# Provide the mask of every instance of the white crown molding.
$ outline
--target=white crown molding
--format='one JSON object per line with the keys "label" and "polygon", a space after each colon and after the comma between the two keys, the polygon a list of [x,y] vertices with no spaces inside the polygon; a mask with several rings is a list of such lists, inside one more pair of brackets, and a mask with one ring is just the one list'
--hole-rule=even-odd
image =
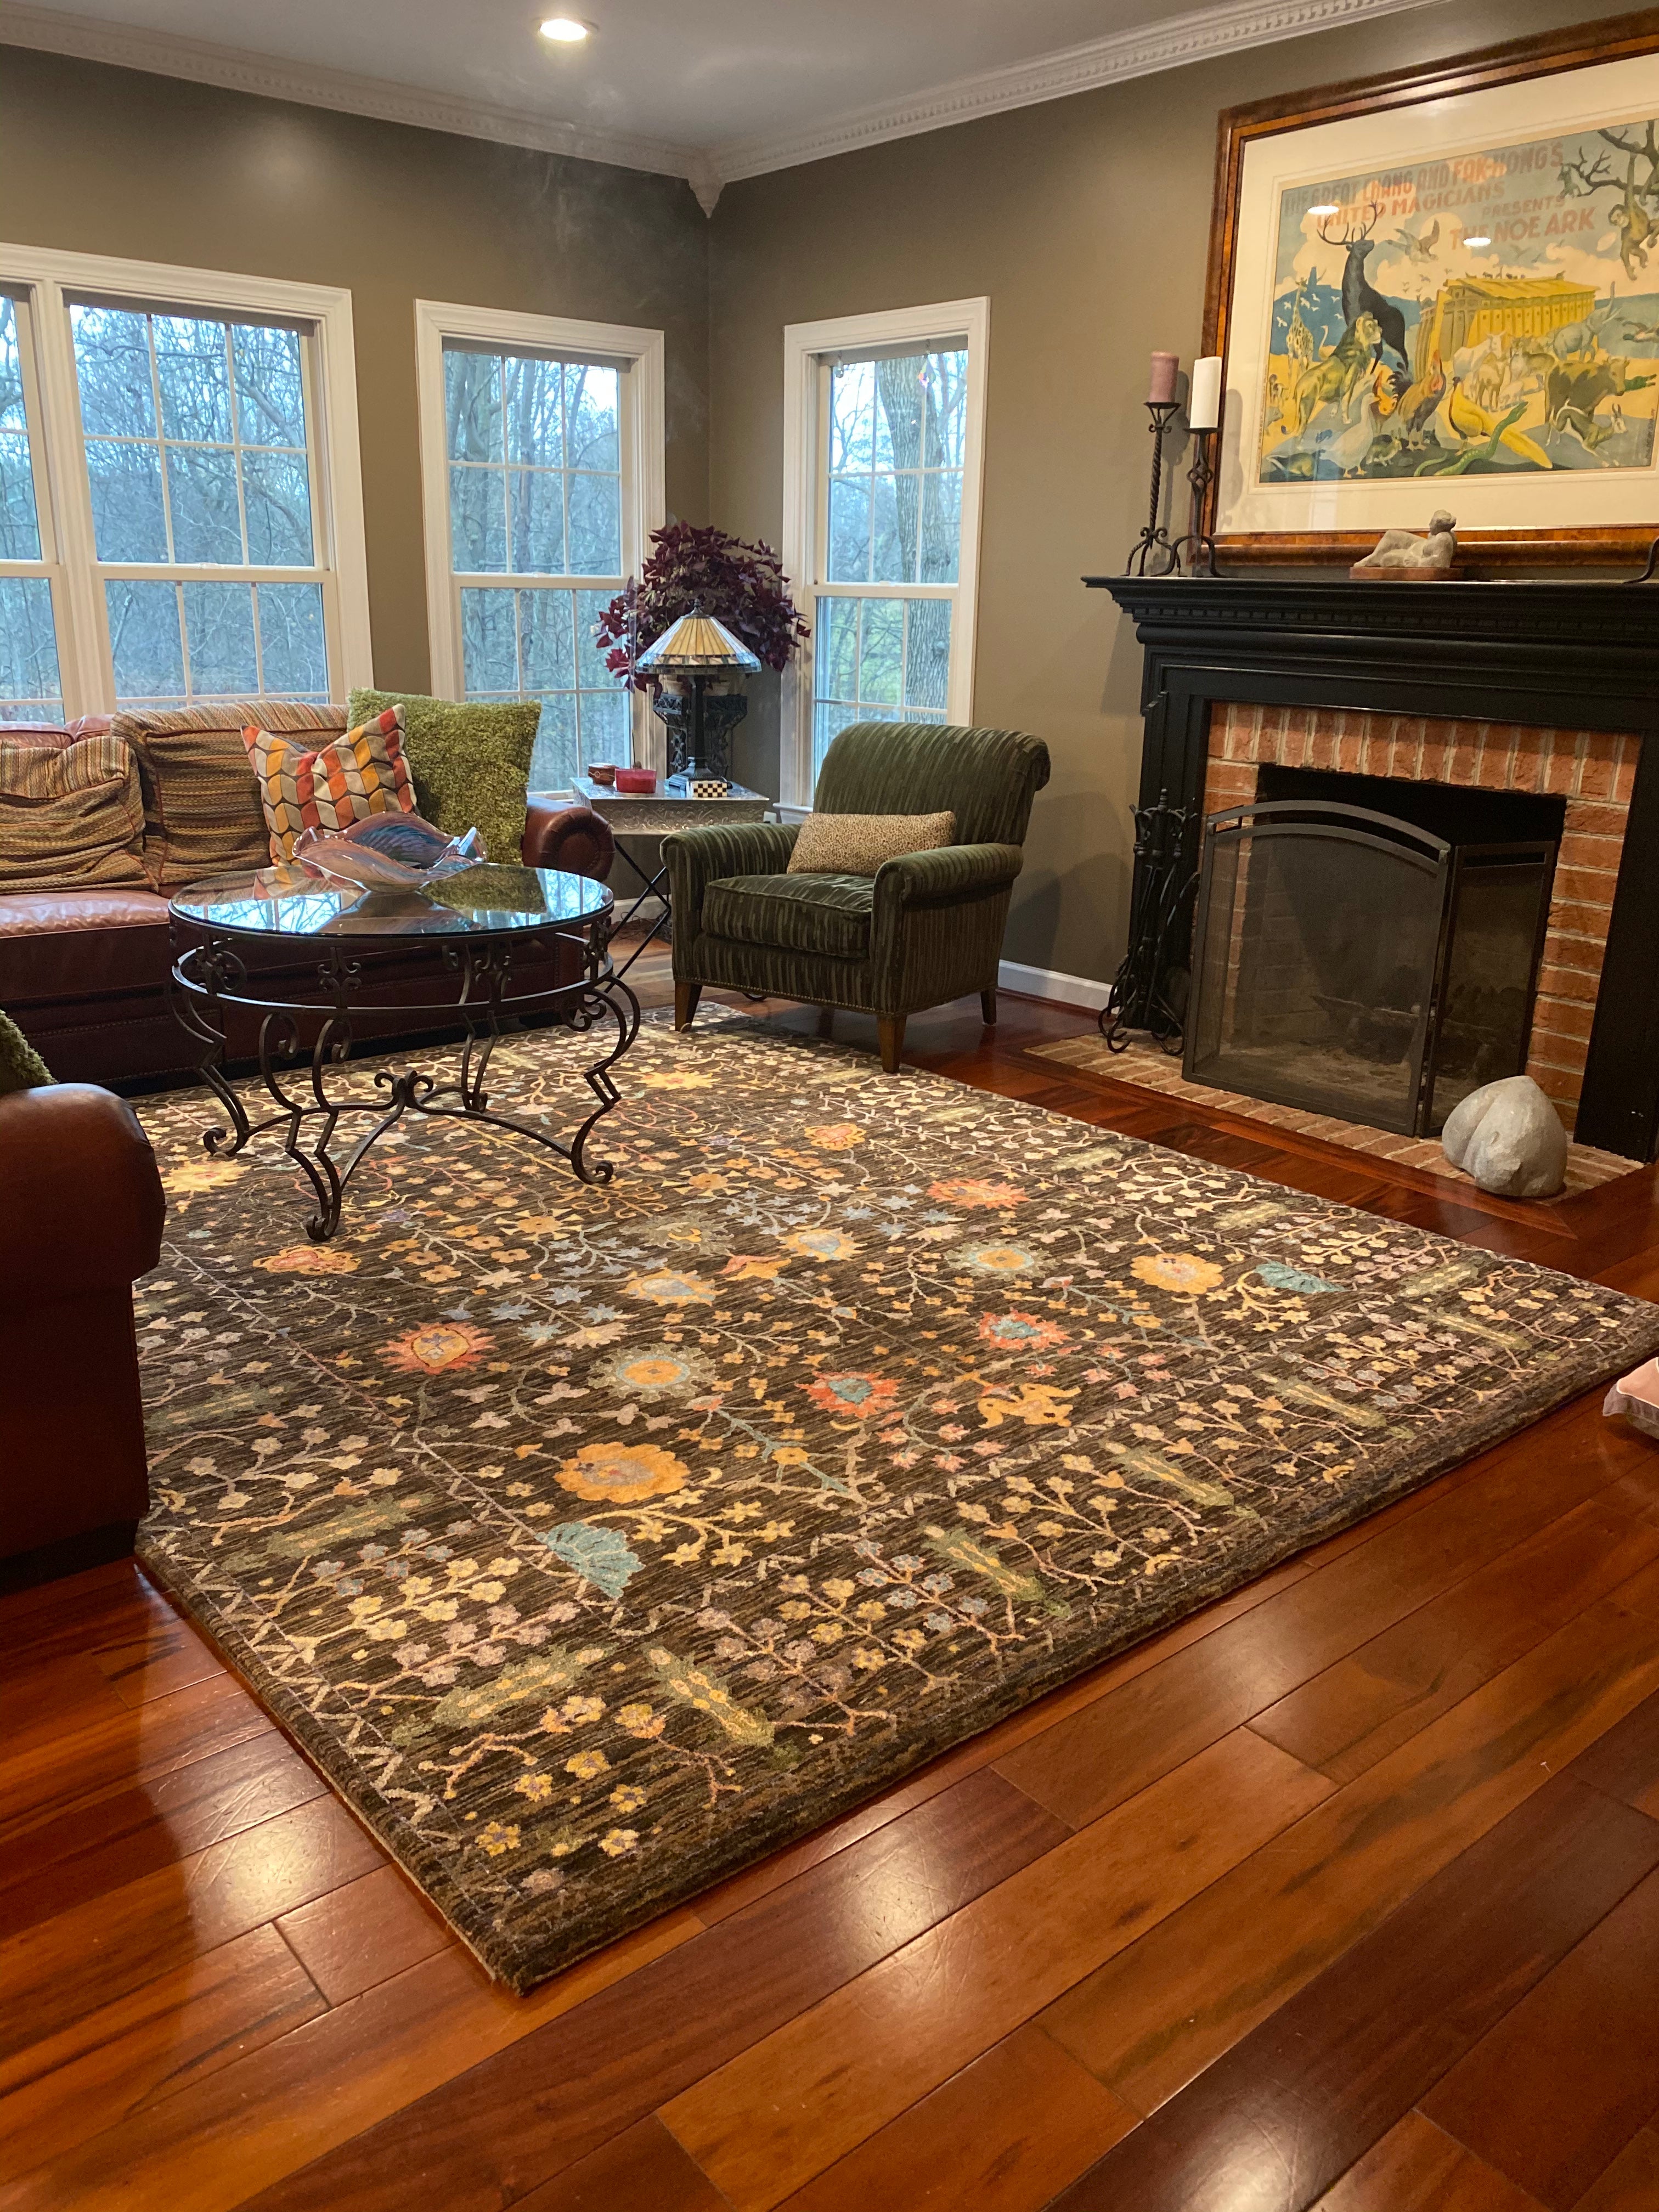
{"label": "white crown molding", "polygon": [[1196,63],[1212,57],[1434,4],[1442,0],[1237,0],[1094,40],[1035,60],[982,71],[923,93],[879,103],[805,129],[733,140],[708,150],[579,125],[494,104],[27,4],[25,0],[0,0],[0,45],[11,44],[375,118],[684,178],[709,216],[726,183]]}
{"label": "white crown molding", "polygon": [[381,120],[673,176],[702,179],[698,198],[709,188],[707,161],[691,149],[641,137],[579,125],[465,96],[447,95],[406,85],[9,0],[0,0],[0,45],[22,46]]}
{"label": "white crown molding", "polygon": [[919,94],[878,103],[806,130],[727,142],[714,150],[714,165],[723,184],[1027,106],[1174,69],[1227,52],[1299,37],[1358,21],[1435,4],[1441,0],[1226,0],[1226,3],[1093,40],[1035,60],[982,71]]}

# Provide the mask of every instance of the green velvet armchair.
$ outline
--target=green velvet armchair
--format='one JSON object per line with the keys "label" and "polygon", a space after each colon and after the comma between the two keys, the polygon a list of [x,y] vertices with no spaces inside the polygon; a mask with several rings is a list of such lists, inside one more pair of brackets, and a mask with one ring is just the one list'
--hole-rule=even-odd
{"label": "green velvet armchair", "polygon": [[837,734],[823,761],[814,811],[831,814],[955,814],[957,843],[886,861],[873,877],[786,872],[797,829],[761,823],[678,830],[662,842],[672,902],[676,1028],[690,1027],[704,985],[805,1000],[828,1009],[857,1009],[877,1015],[883,1069],[897,1072],[908,1015],[977,990],[987,1024],[996,1021],[995,990],[1004,929],[1033,799],[1049,777],[1048,753],[1042,741],[1015,731],[878,721],[852,725]]}

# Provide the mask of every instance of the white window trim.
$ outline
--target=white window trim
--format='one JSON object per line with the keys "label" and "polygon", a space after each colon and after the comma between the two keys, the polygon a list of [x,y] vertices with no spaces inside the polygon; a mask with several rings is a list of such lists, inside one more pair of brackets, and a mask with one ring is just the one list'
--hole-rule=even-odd
{"label": "white window trim", "polygon": [[[78,381],[64,293],[93,292],[112,301],[232,314],[268,314],[311,325],[315,349],[313,477],[321,494],[313,512],[318,569],[324,574],[331,687],[340,692],[374,682],[350,291],[273,278],[0,243],[0,283],[27,295],[41,405],[36,484],[43,457],[50,511],[41,518],[43,543],[52,541],[59,573],[54,598],[65,715],[112,710],[113,678],[95,553],[89,480],[82,447]],[[214,568],[199,571],[210,580],[246,574],[254,581],[273,572]],[[106,568],[143,575],[147,568],[111,562]]]}
{"label": "white window trim", "polygon": [[[823,521],[819,495],[820,443],[826,428],[822,418],[820,365],[826,356],[897,344],[964,341],[969,355],[958,582],[953,621],[947,714],[958,724],[972,720],[990,301],[982,297],[785,326],[784,336],[783,562],[810,634],[815,626],[817,556]],[[786,676],[781,697],[780,764],[782,802],[791,807],[811,808],[813,787],[814,639],[809,634]]]}
{"label": "white window trim", "polygon": [[[625,449],[632,457],[632,483],[623,484],[622,572],[635,575],[648,552],[651,535],[665,523],[665,337],[661,331],[418,300],[415,307],[420,447],[431,683],[434,694],[458,700],[465,696],[459,604],[453,570],[442,352],[446,338],[527,349],[537,353],[604,356],[627,362],[623,403],[628,416]],[[630,695],[635,757],[663,767],[660,727],[648,714],[643,693]]]}

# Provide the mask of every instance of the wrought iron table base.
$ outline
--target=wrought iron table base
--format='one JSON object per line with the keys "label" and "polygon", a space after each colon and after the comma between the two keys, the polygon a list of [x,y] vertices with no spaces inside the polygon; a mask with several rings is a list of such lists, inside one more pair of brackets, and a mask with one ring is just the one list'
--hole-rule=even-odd
{"label": "wrought iron table base", "polygon": [[[225,1109],[230,1125],[204,1131],[203,1147],[214,1158],[231,1158],[262,1133],[282,1127],[284,1152],[308,1177],[318,1207],[305,1226],[313,1243],[328,1242],[338,1229],[346,1189],[376,1142],[409,1115],[482,1122],[522,1136],[564,1158],[584,1183],[609,1183],[614,1166],[587,1153],[592,1132],[621,1100],[611,1073],[635,1040],[641,1018],[638,1001],[598,944],[558,932],[561,941],[580,951],[584,971],[575,982],[508,998],[512,951],[503,944],[441,947],[446,962],[460,980],[459,997],[429,1005],[353,1005],[362,981],[361,962],[334,953],[319,963],[319,981],[328,998],[319,1001],[272,1000],[249,994],[246,967],[230,934],[198,929],[199,940],[179,950],[177,922],[170,978],[175,1015],[203,1048],[198,1071]],[[514,1116],[490,1110],[486,1073],[503,1024],[525,1014],[548,1015],[580,1032],[610,1021],[617,1032],[612,1047],[582,1073],[598,1103],[567,1142]],[[446,1083],[419,1069],[375,1072],[376,1097],[332,1097],[325,1079],[352,1053],[354,1012],[461,1023],[465,1031],[457,1078]],[[258,1073],[278,1110],[255,1122],[225,1071],[228,1007],[243,1007],[260,1016]],[[374,1124],[337,1159],[331,1147],[342,1120],[372,1115]],[[308,1018],[320,1024],[307,1054],[301,1024]]]}
{"label": "wrought iron table base", "polygon": [[610,933],[614,936],[630,925],[649,898],[656,897],[659,910],[651,921],[645,934],[615,973],[620,981],[658,936],[665,945],[672,941],[672,908],[668,889],[668,873],[665,863],[653,875],[648,875],[618,839],[616,847],[617,855],[627,865],[643,888],[635,896],[626,913],[613,918]]}

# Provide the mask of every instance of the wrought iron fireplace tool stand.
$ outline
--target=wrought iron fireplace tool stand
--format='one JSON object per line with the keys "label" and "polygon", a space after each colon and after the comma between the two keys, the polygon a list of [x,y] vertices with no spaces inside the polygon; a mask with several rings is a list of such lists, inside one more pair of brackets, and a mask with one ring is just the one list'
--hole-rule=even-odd
{"label": "wrought iron fireplace tool stand", "polygon": [[1199,815],[1196,805],[1172,806],[1164,789],[1155,805],[1133,808],[1136,834],[1128,945],[1097,1023],[1110,1050],[1122,1053],[1136,1033],[1149,1034],[1166,1054],[1181,1052],[1186,1010],[1170,996],[1170,981],[1185,950],[1199,877],[1190,858],[1190,839]]}

